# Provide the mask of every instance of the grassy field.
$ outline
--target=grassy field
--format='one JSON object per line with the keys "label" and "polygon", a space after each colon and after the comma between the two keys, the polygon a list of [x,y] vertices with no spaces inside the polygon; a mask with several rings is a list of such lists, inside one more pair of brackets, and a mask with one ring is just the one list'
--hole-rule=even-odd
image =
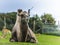
{"label": "grassy field", "polygon": [[[38,38],[38,43],[33,43],[21,42],[9,42],[9,40],[10,36],[8,36],[5,38],[0,38],[0,44],[3,45],[60,45],[60,37],[58,36],[45,35],[41,34],[43,35],[39,34],[36,34],[37,40]],[[1,36],[1,31],[0,34]]]}

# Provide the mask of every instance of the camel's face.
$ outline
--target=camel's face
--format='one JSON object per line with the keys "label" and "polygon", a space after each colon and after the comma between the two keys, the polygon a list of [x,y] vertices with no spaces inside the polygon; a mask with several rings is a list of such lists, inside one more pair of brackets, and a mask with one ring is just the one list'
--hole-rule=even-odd
{"label": "camel's face", "polygon": [[22,12],[18,13],[19,14],[17,15],[21,17],[21,22],[22,24],[26,24],[28,21],[28,13],[25,11],[20,11]]}
{"label": "camel's face", "polygon": [[22,24],[26,24],[28,21],[28,14],[25,10],[22,15],[21,13],[21,20]]}

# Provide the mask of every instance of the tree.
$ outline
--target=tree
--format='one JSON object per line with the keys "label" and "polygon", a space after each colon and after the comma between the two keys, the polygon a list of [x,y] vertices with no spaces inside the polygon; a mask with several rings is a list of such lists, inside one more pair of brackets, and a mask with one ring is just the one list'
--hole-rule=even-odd
{"label": "tree", "polygon": [[14,24],[15,24],[16,16],[17,13],[15,12],[9,12],[7,13],[0,13],[0,31],[3,27],[4,23],[4,17],[6,17],[6,24],[7,28],[11,30]]}
{"label": "tree", "polygon": [[52,16],[51,14],[47,14],[43,13],[45,14],[41,16],[41,19],[44,24],[50,24],[54,25],[55,24],[55,20]]}
{"label": "tree", "polygon": [[29,24],[30,28],[36,33],[41,33],[42,31],[41,32],[42,28],[42,24],[43,26],[41,19],[40,21],[40,17],[36,14],[32,17],[30,17]]}

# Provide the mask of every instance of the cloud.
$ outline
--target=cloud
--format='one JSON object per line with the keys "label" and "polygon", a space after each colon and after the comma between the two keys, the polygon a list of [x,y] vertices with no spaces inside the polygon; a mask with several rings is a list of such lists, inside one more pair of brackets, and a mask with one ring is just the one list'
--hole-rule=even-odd
{"label": "cloud", "polygon": [[37,14],[36,13],[40,16],[44,13],[51,13],[53,17],[57,20],[59,20],[60,18],[59,14],[60,16],[60,1],[58,0],[0,0],[0,12],[4,12],[15,11],[19,8],[24,9],[22,10],[27,10],[31,8],[33,6],[34,7],[31,11],[31,15]]}
{"label": "cloud", "polygon": [[33,0],[0,0],[0,10],[4,12],[9,11],[13,11],[14,9],[14,11],[19,8],[24,9],[28,9],[35,5],[36,1],[36,0],[33,2]]}

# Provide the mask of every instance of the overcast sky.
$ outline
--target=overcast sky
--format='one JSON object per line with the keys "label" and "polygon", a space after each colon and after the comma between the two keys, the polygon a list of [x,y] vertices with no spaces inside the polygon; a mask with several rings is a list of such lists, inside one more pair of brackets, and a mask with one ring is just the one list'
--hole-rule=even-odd
{"label": "overcast sky", "polygon": [[27,11],[29,8],[34,7],[31,11],[31,16],[35,14],[38,14],[40,16],[44,14],[44,13],[48,13],[52,14],[52,15],[55,19],[57,22],[59,20],[60,22],[60,1],[58,0],[0,0],[0,12],[8,12],[17,11],[18,8],[19,10],[19,8]]}

